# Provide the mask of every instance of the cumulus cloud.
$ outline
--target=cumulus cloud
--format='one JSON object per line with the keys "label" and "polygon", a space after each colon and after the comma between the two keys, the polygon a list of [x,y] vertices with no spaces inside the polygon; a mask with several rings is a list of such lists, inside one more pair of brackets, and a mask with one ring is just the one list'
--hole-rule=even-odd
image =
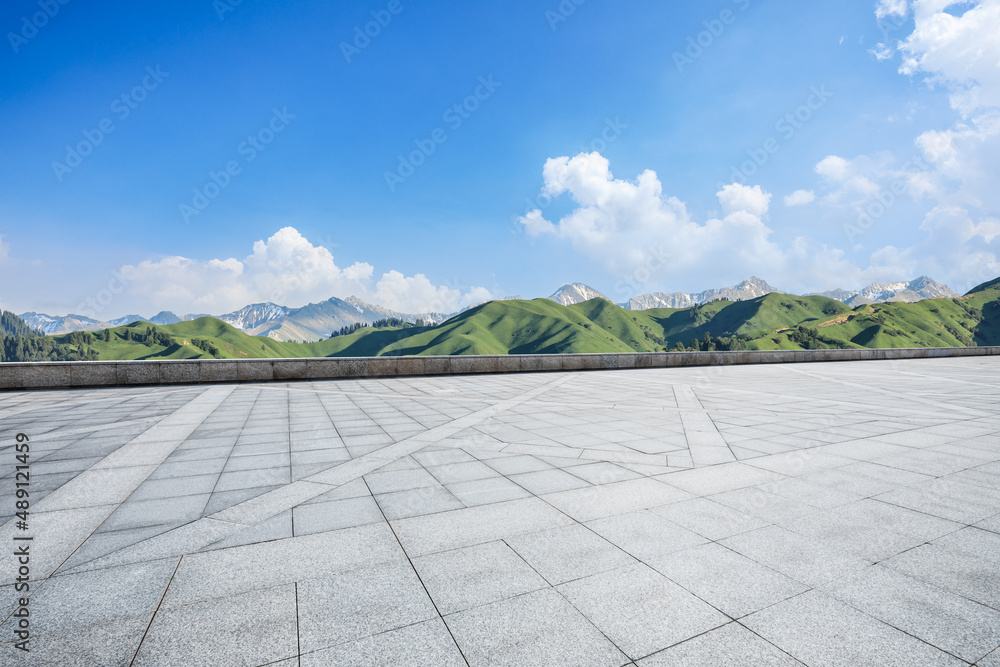
{"label": "cumulus cloud", "polygon": [[436,312],[452,312],[493,297],[490,292],[482,288],[461,289],[434,285],[422,273],[409,278],[396,271],[385,273],[373,286],[374,267],[367,263],[357,262],[345,268],[338,267],[328,249],[311,243],[294,227],[284,227],[267,239],[255,242],[251,254],[241,260],[235,258],[198,260],[175,256],[143,261],[134,265],[123,266],[119,272],[131,297],[140,297],[146,306],[182,312],[222,314],[252,303],[268,301],[291,306],[326,300],[334,296],[342,297],[353,296],[398,311],[411,313]]}
{"label": "cumulus cloud", "polygon": [[815,171],[822,176],[836,182],[842,182],[848,179],[851,173],[850,162],[842,157],[831,155],[820,161],[815,167]]}
{"label": "cumulus cloud", "polygon": [[544,190],[552,196],[567,194],[578,207],[557,222],[547,221],[537,209],[519,219],[528,236],[550,235],[569,241],[576,250],[600,262],[612,273],[630,273],[644,266],[660,264],[663,256],[669,254],[675,267],[693,266],[737,238],[744,249],[767,247],[766,239],[770,231],[759,218],[766,212],[770,195],[756,188],[733,184],[719,193],[720,201],[728,214],[722,219],[699,224],[692,221],[683,203],[675,197],[664,196],[661,183],[654,171],[647,170],[632,181],[616,179],[611,172],[608,160],[597,152],[549,159],[543,168]]}
{"label": "cumulus cloud", "polygon": [[813,190],[802,190],[800,189],[784,197],[784,202],[787,207],[791,207],[803,205],[811,203],[815,200],[815,195]]}
{"label": "cumulus cloud", "polygon": [[533,237],[545,234],[552,234],[556,233],[557,229],[551,222],[545,219],[541,211],[536,209],[529,212],[520,218],[520,221],[528,235]]}
{"label": "cumulus cloud", "polygon": [[[968,3],[951,0],[916,0],[912,6],[915,29],[898,47],[903,54],[900,72],[909,75],[925,74],[929,83],[942,85],[949,90],[952,107],[967,116],[983,108],[1000,106],[1000,2],[996,0],[984,0]],[[962,8],[966,5],[965,11],[959,15],[946,11],[951,8]]]}
{"label": "cumulus cloud", "polygon": [[759,185],[751,187],[738,184],[731,184],[726,186],[717,194],[725,214],[728,215],[739,212],[746,212],[753,216],[760,218],[766,215],[773,195],[764,192]]}
{"label": "cumulus cloud", "polygon": [[392,310],[413,313],[436,312],[454,312],[483,302],[496,297],[484,287],[474,287],[465,292],[446,285],[436,286],[422,273],[408,278],[398,271],[388,271],[379,280],[371,297],[372,301]]}
{"label": "cumulus cloud", "polygon": [[873,254],[873,265],[902,270],[919,265],[959,287],[996,275],[1000,240],[993,231],[1000,212],[1000,189],[996,188],[995,177],[1000,169],[1000,0],[879,0],[875,17],[898,28],[911,17],[914,29],[897,41],[877,46],[881,60],[901,53],[900,74],[924,80],[931,89],[945,92],[956,118],[945,126],[927,129],[914,138],[915,152],[906,162],[862,155],[850,160],[827,158],[816,166],[829,191],[824,203],[861,203],[868,183],[853,182],[854,196],[850,194],[852,179],[862,177],[876,187],[875,193],[904,193],[930,207],[919,229],[927,236],[910,248],[886,247]]}
{"label": "cumulus cloud", "polygon": [[682,201],[664,194],[663,186],[654,171],[644,171],[634,180],[617,179],[612,174],[608,160],[597,153],[550,159],[543,170],[544,190],[553,196],[568,195],[577,206],[568,214],[556,222],[546,220],[538,210],[519,218],[528,236],[548,237],[571,243],[575,249],[603,266],[610,274],[622,276],[616,289],[631,296],[650,282],[699,277],[718,279],[720,266],[733,280],[764,272],[770,280],[807,289],[826,289],[845,280],[863,279],[863,272],[843,257],[842,251],[806,238],[797,238],[785,249],[770,239],[772,231],[764,222],[773,196],[758,186],[729,184],[717,193],[723,215],[700,223],[692,219]]}
{"label": "cumulus cloud", "polygon": [[[863,261],[850,261],[844,251],[803,236],[779,247],[765,222],[771,197],[758,187],[726,186],[718,194],[723,216],[700,223],[692,220],[683,202],[666,194],[655,173],[647,170],[631,181],[614,178],[607,160],[597,153],[550,159],[543,170],[544,191],[551,196],[568,195],[577,206],[563,218],[549,221],[537,210],[519,219],[528,236],[565,241],[612,272],[625,276],[687,277],[711,267],[713,276],[721,265],[732,275],[763,273],[777,282],[805,290],[811,285],[858,286],[869,280],[894,281],[926,272],[959,288],[1000,274],[996,251],[1000,250],[1000,191],[994,180],[1000,169],[1000,9],[1000,0],[878,0],[875,12],[880,25],[891,27],[873,53],[882,61],[901,55],[900,73],[924,79],[930,87],[944,91],[956,115],[955,121],[926,131],[915,138],[913,154],[896,156],[884,151],[850,158],[832,153],[814,166],[821,189],[795,192],[784,199],[787,206],[801,205],[819,197],[829,217],[855,222],[877,199],[885,214],[886,202],[911,197],[905,210],[923,215],[919,230],[925,238],[910,247],[887,246],[876,249]],[[912,17],[913,30],[898,41],[889,34],[904,27]]]}
{"label": "cumulus cloud", "polygon": [[851,160],[835,155],[829,155],[815,165],[815,172],[823,178],[829,187],[829,192],[825,199],[829,203],[864,200],[879,192],[880,187],[873,179],[873,175],[885,172],[887,156],[880,156],[879,160],[864,156]]}
{"label": "cumulus cloud", "polygon": [[906,249],[888,245],[873,252],[871,273],[881,275],[915,275],[918,271],[937,276],[953,276],[949,280],[953,288],[960,292],[1000,275],[1000,262],[997,258],[993,241],[1000,236],[1000,219],[990,218],[975,221],[967,210],[957,206],[943,205],[932,208],[925,216],[919,228],[928,235],[919,243]]}
{"label": "cumulus cloud", "polygon": [[[993,271],[1000,272],[989,245],[1000,240],[1000,219],[975,220],[961,207],[937,207],[928,214],[919,228],[928,235],[922,243],[908,248],[888,246],[877,249],[861,262],[850,259],[842,249],[802,235],[781,246],[771,238],[773,232],[765,223],[772,196],[759,186],[728,184],[717,193],[723,215],[701,223],[692,219],[682,201],[666,194],[655,172],[645,171],[634,180],[615,179],[607,159],[597,153],[550,159],[543,171],[545,191],[554,196],[568,195],[576,206],[558,221],[547,221],[538,209],[519,219],[528,236],[567,242],[613,275],[621,276],[616,288],[624,297],[679,278],[720,280],[720,270],[734,280],[759,273],[778,286],[803,291],[824,291],[836,286],[857,288],[873,281],[900,281],[925,273],[954,282],[957,289],[972,281],[981,282]],[[816,170],[837,187],[858,196],[874,191],[884,194],[870,173],[898,179],[890,188],[907,187],[908,165],[899,165],[882,155],[849,160],[834,155],[824,159]],[[801,190],[785,198],[787,205],[799,205],[815,200],[814,192]]]}

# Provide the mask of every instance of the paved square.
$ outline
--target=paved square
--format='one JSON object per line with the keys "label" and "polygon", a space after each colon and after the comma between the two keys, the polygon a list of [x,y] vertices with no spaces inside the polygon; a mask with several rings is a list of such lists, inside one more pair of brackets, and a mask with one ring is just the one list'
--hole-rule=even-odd
{"label": "paved square", "polygon": [[[0,557],[0,665],[589,665],[1000,665],[1000,358],[954,359],[0,393],[0,534],[7,556]],[[14,648],[17,602],[14,536],[31,536],[30,654]],[[31,437],[29,530],[16,529],[15,434]]]}

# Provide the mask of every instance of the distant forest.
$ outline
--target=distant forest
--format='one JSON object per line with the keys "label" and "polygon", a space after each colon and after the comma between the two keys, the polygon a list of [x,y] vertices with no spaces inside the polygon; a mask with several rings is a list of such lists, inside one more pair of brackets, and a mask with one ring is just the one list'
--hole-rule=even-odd
{"label": "distant forest", "polygon": [[391,317],[378,320],[371,324],[363,323],[355,323],[345,326],[331,334],[331,338],[352,334],[365,328],[399,328],[420,327],[424,326],[423,320],[417,320],[415,324],[395,317]]}
{"label": "distant forest", "polygon": [[57,361],[90,361],[98,359],[98,353],[86,344],[87,336],[93,339],[92,335],[84,332],[74,332],[76,340],[71,341],[78,349],[68,344],[61,344],[45,337],[42,331],[31,329],[25,321],[9,311],[3,311],[0,315],[0,362]]}

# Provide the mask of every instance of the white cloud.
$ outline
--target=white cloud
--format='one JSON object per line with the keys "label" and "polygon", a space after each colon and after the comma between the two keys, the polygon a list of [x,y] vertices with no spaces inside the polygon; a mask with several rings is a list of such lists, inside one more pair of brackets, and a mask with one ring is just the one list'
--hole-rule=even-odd
{"label": "white cloud", "polygon": [[983,108],[1000,106],[1000,0],[980,0],[969,5],[965,12],[958,16],[948,13],[947,9],[965,4],[954,0],[916,0],[913,4],[915,30],[898,45],[905,57],[899,71],[906,75],[926,74],[928,83],[944,85],[950,92],[951,106],[967,116]]}
{"label": "white cloud", "polygon": [[[786,198],[786,205],[797,205],[817,196],[828,209],[823,215],[853,223],[877,200],[885,213],[887,201],[911,200],[892,215],[922,215],[918,231],[924,238],[911,246],[889,245],[874,250],[862,264],[850,261],[842,250],[800,236],[781,248],[771,238],[771,231],[764,223],[771,197],[761,190],[728,186],[718,193],[724,216],[701,223],[692,221],[682,201],[666,195],[655,173],[646,170],[632,182],[613,178],[607,160],[595,153],[549,160],[544,168],[545,192],[554,196],[569,194],[577,207],[559,221],[548,221],[536,210],[521,219],[527,234],[564,240],[611,271],[627,277],[644,271],[665,278],[709,272],[717,280],[720,266],[727,275],[765,274],[777,284],[799,289],[861,286],[864,282],[909,279],[923,272],[960,289],[1000,274],[1000,191],[995,182],[1000,166],[1000,0],[878,0],[875,12],[886,37],[873,51],[880,60],[902,54],[901,74],[923,77],[930,86],[945,91],[957,118],[916,136],[913,155],[897,157],[884,151],[849,159],[834,153],[814,166],[823,190],[796,192]],[[912,17],[912,31],[901,40],[890,40],[890,34],[903,28]],[[667,255],[669,260],[658,265],[655,258]]]}
{"label": "white cloud", "polygon": [[890,16],[904,16],[908,10],[908,0],[879,0],[876,10],[876,16],[880,19]]}
{"label": "white cloud", "polygon": [[772,195],[763,191],[759,185],[751,187],[734,183],[726,186],[717,194],[725,214],[727,215],[737,212],[746,212],[757,217],[763,217],[767,213]]}
{"label": "white cloud", "polygon": [[814,166],[815,172],[825,179],[831,189],[825,200],[829,203],[837,203],[849,199],[856,202],[871,197],[881,189],[872,179],[872,175],[883,172],[889,156],[882,155],[876,161],[864,155],[851,161],[836,155],[829,155]]}
{"label": "white cloud", "polygon": [[140,310],[166,309],[184,313],[222,314],[252,303],[267,301],[293,306],[339,297],[354,296],[401,312],[418,313],[431,311],[451,312],[493,296],[483,288],[460,289],[434,286],[423,274],[408,278],[395,271],[386,272],[372,288],[374,269],[370,264],[359,262],[342,269],[337,266],[329,249],[311,243],[292,227],[284,227],[267,239],[254,242],[252,253],[241,261],[234,258],[202,261],[175,256],[146,261],[122,267],[120,271],[131,301],[146,304]]}
{"label": "white cloud", "polygon": [[991,245],[1000,235],[1000,219],[991,218],[975,222],[964,208],[953,206],[937,206],[927,213],[919,228],[928,234],[923,241],[906,249],[888,245],[872,254],[872,273],[886,276],[901,275],[915,275],[919,272],[935,276],[943,276],[953,289],[963,292],[978,284],[997,277],[1000,273],[1000,263],[997,259],[995,246]]}
{"label": "white cloud", "polygon": [[784,197],[784,202],[787,207],[791,207],[803,205],[811,203],[815,200],[815,193],[811,190],[802,190],[800,189]]}
{"label": "white cloud", "polygon": [[920,228],[925,231],[931,232],[932,236],[941,237],[934,239],[935,244],[945,243],[949,246],[958,246],[971,241],[980,242],[988,244],[1000,235],[1000,220],[992,217],[975,223],[966,210],[959,207],[949,206],[939,206],[931,210],[921,224]]}
{"label": "white cloud", "polygon": [[524,216],[520,218],[520,222],[524,227],[527,234],[532,237],[544,234],[554,234],[557,230],[555,226],[545,218],[540,210],[534,210],[529,212]]}
{"label": "white cloud", "polygon": [[597,152],[548,160],[543,170],[544,190],[552,196],[568,194],[578,207],[556,223],[545,220],[539,211],[533,211],[519,219],[530,236],[546,234],[571,242],[575,249],[601,263],[610,272],[625,275],[650,266],[662,267],[662,257],[670,254],[673,270],[698,266],[707,255],[718,255],[724,248],[737,247],[747,254],[754,251],[769,252],[767,237],[770,233],[759,217],[766,212],[769,195],[756,188],[737,185],[728,186],[718,195],[728,214],[722,219],[699,224],[692,221],[683,203],[678,198],[663,196],[662,185],[654,172],[646,170],[634,182],[614,178],[607,159]]}
{"label": "white cloud", "polygon": [[822,176],[831,180],[839,182],[845,181],[850,175],[850,162],[839,156],[831,155],[820,161],[815,167],[815,171]]}
{"label": "white cloud", "polygon": [[390,271],[382,276],[376,286],[372,300],[380,305],[393,310],[411,313],[443,312],[450,313],[484,302],[496,297],[488,290],[481,287],[474,287],[464,293],[459,289],[446,286],[435,286],[423,273],[409,278],[397,271]]}
{"label": "white cloud", "polygon": [[893,49],[886,44],[879,42],[868,52],[874,55],[877,60],[882,61],[887,60],[892,58],[895,52]]}
{"label": "white cloud", "polygon": [[576,250],[602,265],[611,274],[620,276],[618,296],[629,296],[681,277],[687,281],[720,280],[723,274],[735,280],[761,273],[776,284],[807,290],[829,289],[832,284],[863,279],[863,272],[844,258],[843,251],[800,237],[785,250],[769,239],[772,231],[764,222],[772,196],[759,186],[726,185],[717,194],[724,216],[699,223],[692,220],[681,200],[663,194],[663,186],[654,172],[645,170],[634,182],[613,178],[608,160],[597,153],[550,159],[543,170],[545,191],[554,196],[568,194],[578,206],[557,222],[546,221],[538,210],[519,219],[530,236],[546,235],[571,243]]}
{"label": "white cloud", "polygon": [[873,265],[898,270],[918,266],[959,288],[980,282],[999,272],[1000,237],[996,232],[996,222],[1000,215],[1000,190],[996,186],[996,174],[1000,172],[1000,0],[913,0],[880,0],[875,16],[898,29],[912,15],[913,31],[897,42],[878,46],[903,55],[899,71],[906,76],[922,77],[930,88],[944,91],[957,117],[949,124],[926,130],[915,137],[916,154],[904,164],[863,156],[839,165],[844,169],[832,170],[833,161],[816,166],[832,191],[823,201],[835,204],[847,198],[845,173],[864,176],[884,190],[900,183],[913,201],[926,201],[929,207],[919,229],[926,236],[910,248],[886,247],[873,254]]}
{"label": "white cloud", "polygon": [[[538,210],[519,219],[530,237],[546,236],[564,241],[620,278],[617,289],[632,295],[681,278],[690,281],[737,279],[761,274],[778,287],[804,292],[823,291],[835,287],[860,288],[868,283],[907,280],[924,273],[949,282],[957,289],[989,279],[990,271],[1000,271],[989,245],[1000,240],[1000,218],[974,221],[965,209],[939,207],[927,215],[920,229],[928,235],[922,243],[909,248],[888,246],[875,250],[862,265],[850,259],[844,250],[802,235],[783,247],[771,240],[771,230],[764,222],[772,196],[757,186],[727,185],[717,193],[724,216],[699,223],[691,219],[683,202],[663,194],[663,186],[654,172],[645,171],[634,181],[615,179],[607,159],[597,153],[551,159],[546,164],[544,190],[555,196],[567,193],[577,206],[556,223],[544,219]],[[869,175],[895,179],[890,188],[906,185],[912,165],[898,165],[885,155],[848,160],[834,155],[823,160],[817,170],[836,187],[855,196],[872,191],[887,193]],[[786,197],[786,203],[812,201],[816,194],[802,190]]]}

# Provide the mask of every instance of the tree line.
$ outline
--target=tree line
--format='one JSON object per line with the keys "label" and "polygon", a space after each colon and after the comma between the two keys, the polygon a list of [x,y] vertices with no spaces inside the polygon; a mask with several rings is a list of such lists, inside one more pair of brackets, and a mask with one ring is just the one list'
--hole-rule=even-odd
{"label": "tree line", "polygon": [[8,311],[3,311],[0,315],[0,362],[65,361],[92,361],[98,359],[98,353],[86,344],[74,348],[72,344],[63,344],[45,336],[42,331],[31,329],[23,319]]}
{"label": "tree line", "polygon": [[365,328],[398,328],[417,327],[424,326],[423,320],[417,320],[415,324],[399,318],[390,317],[374,321],[370,324],[362,322],[355,323],[342,327],[331,334],[330,338],[334,338],[355,333]]}

